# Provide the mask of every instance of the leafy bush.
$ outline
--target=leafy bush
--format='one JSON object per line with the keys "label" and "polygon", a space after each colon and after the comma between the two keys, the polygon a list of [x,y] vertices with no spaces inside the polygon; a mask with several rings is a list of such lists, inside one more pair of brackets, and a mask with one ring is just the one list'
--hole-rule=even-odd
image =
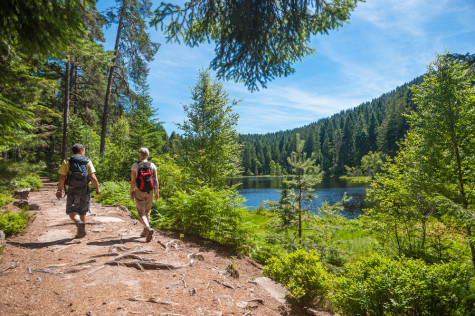
{"label": "leafy bush", "polygon": [[173,196],[176,192],[190,186],[190,182],[189,175],[184,169],[179,167],[176,163],[174,159],[169,156],[168,154],[164,154],[150,159],[157,167],[157,173],[160,189],[160,198],[166,200]]}
{"label": "leafy bush", "polygon": [[38,175],[34,174],[33,175],[29,175],[21,178],[16,181],[17,185],[17,189],[30,188],[35,191],[40,189],[44,186],[41,180]]}
{"label": "leafy bush", "polygon": [[122,182],[105,182],[101,184],[101,194],[96,196],[95,197],[98,202],[102,204],[108,205],[119,204],[126,206],[133,215],[137,216],[136,206],[135,202],[130,199],[130,182],[120,181]]}
{"label": "leafy bush", "polygon": [[345,315],[461,315],[468,315],[474,311],[474,300],[466,299],[470,293],[470,282],[473,281],[474,272],[473,268],[454,263],[449,263],[437,265],[427,265],[421,260],[401,258],[397,260],[393,260],[379,256],[373,256],[349,265],[346,274],[337,279],[336,301]]}
{"label": "leafy bush", "polygon": [[188,233],[213,239],[224,244],[229,244],[236,245],[240,244],[244,237],[244,228],[242,222],[242,212],[244,212],[244,208],[242,208],[243,198],[239,197],[237,192],[230,190],[222,190],[218,191],[210,188],[202,188],[194,191],[189,194],[178,192],[170,200],[170,204],[172,220],[174,227]]}
{"label": "leafy bush", "polygon": [[14,201],[13,197],[12,196],[10,193],[0,193],[0,208],[4,207],[5,206]]}
{"label": "leafy bush", "polygon": [[22,211],[18,213],[12,213],[8,212],[4,213],[0,213],[0,229],[4,232],[7,237],[21,232],[25,229],[29,217],[29,213],[26,211]]}
{"label": "leafy bush", "polygon": [[269,260],[263,270],[263,274],[271,277],[278,282],[284,285],[290,292],[292,297],[304,304],[308,304],[317,301],[322,302],[328,295],[332,287],[332,276],[323,266],[320,260],[320,254],[313,250],[307,251],[300,249],[292,253],[285,255],[281,258],[274,257]]}

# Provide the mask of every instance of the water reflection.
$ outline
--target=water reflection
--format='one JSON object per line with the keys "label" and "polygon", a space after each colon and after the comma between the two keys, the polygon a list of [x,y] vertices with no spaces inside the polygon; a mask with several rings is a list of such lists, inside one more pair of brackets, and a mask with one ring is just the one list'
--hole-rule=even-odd
{"label": "water reflection", "polygon": [[[318,209],[325,201],[331,204],[336,203],[341,200],[346,192],[348,196],[352,199],[344,205],[344,215],[349,218],[353,218],[358,216],[363,208],[366,207],[365,202],[366,190],[370,185],[366,183],[356,183],[336,178],[330,178],[319,184],[314,192],[318,196],[311,204],[311,209]],[[232,184],[239,184],[237,188],[240,194],[244,196],[247,200],[245,204],[249,209],[254,209],[266,200],[277,201],[281,198],[278,190],[282,188],[282,182],[283,178],[269,177],[267,178],[241,178],[232,180]]]}

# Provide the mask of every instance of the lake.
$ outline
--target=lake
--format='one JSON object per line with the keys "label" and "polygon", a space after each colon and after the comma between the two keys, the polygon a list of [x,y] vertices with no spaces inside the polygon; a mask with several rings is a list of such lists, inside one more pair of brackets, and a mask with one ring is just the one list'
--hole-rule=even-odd
{"label": "lake", "polygon": [[[336,203],[341,200],[345,192],[352,199],[344,205],[345,209],[343,215],[348,218],[354,218],[361,214],[362,207],[365,207],[365,201],[366,191],[369,187],[369,183],[355,183],[345,180],[341,180],[337,178],[331,178],[325,180],[317,186],[314,192],[318,196],[311,204],[311,209],[318,209],[325,201],[331,204]],[[277,201],[281,198],[278,190],[282,189],[282,177],[275,177],[261,178],[257,177],[255,178],[244,178],[232,179],[232,184],[242,183],[237,188],[240,194],[246,198],[245,205],[250,209],[254,209],[265,201]]]}

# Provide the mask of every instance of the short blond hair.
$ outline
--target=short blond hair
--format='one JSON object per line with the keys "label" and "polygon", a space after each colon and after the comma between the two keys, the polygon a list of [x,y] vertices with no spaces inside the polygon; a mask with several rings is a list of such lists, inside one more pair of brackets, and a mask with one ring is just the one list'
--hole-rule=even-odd
{"label": "short blond hair", "polygon": [[149,154],[149,150],[147,148],[143,147],[139,149],[138,152],[141,159],[145,159],[148,158]]}

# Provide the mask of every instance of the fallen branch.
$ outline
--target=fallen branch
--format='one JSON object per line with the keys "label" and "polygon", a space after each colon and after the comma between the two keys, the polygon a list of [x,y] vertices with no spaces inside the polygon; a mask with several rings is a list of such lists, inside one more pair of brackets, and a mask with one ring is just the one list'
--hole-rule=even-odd
{"label": "fallen branch", "polygon": [[187,285],[185,281],[185,274],[182,274],[181,282],[182,281],[185,289],[186,287],[187,289]]}
{"label": "fallen branch", "polygon": [[264,300],[260,298],[257,298],[253,299],[247,301],[249,302],[256,302],[260,304],[264,304]]}
{"label": "fallen branch", "polygon": [[152,297],[153,298],[146,299],[142,299],[138,297],[134,297],[132,298],[128,298],[129,301],[133,301],[148,302],[160,304],[171,305],[179,305],[178,303],[167,301],[160,300]]}
{"label": "fallen branch", "polygon": [[66,263],[62,264],[52,264],[45,267],[47,268],[53,268],[65,266],[68,264]]}
{"label": "fallen branch", "polygon": [[215,282],[229,288],[234,290],[234,287],[231,285],[225,282],[224,282],[214,279]]}
{"label": "fallen branch", "polygon": [[28,268],[32,271],[44,273],[55,274],[62,274],[63,272],[58,270],[54,270],[46,268]]}
{"label": "fallen branch", "polygon": [[2,273],[10,269],[16,268],[17,266],[18,265],[14,265],[10,266],[6,268],[4,268],[4,269],[0,271],[0,273]]}

